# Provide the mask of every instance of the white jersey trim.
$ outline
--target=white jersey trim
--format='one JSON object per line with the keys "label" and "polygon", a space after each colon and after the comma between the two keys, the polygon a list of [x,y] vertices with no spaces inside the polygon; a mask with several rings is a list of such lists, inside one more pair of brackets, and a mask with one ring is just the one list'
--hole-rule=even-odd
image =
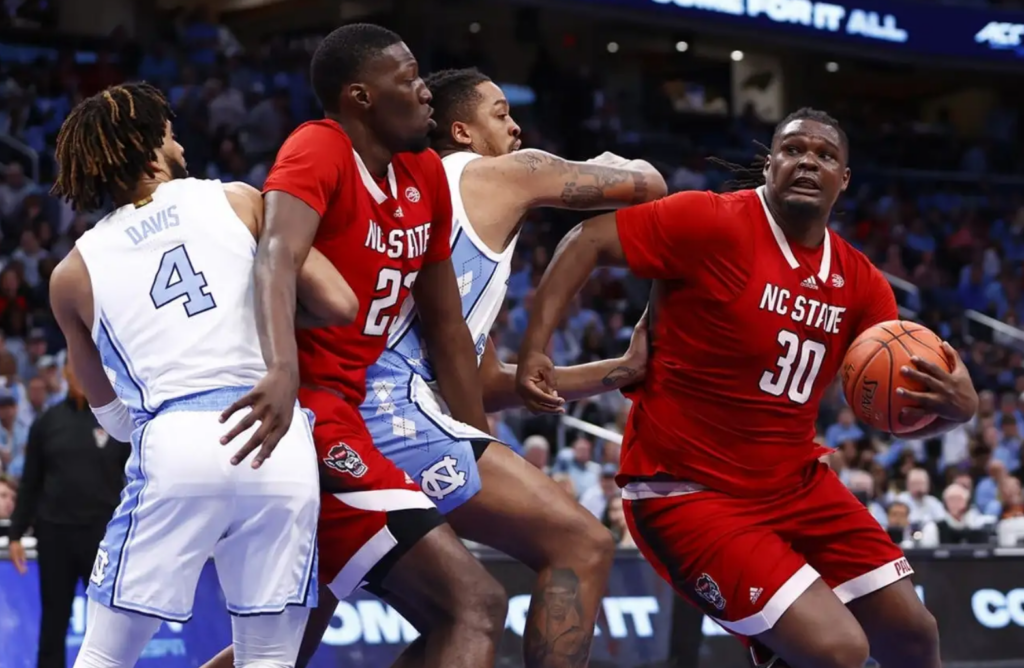
{"label": "white jersey trim", "polygon": [[[788,264],[793,269],[798,269],[800,266],[783,231],[774,218],[766,203],[765,186],[761,186],[756,189],[758,197],[775,239]],[[831,249],[831,231],[826,228],[823,244],[823,255],[817,277],[823,284],[827,284],[830,275],[832,254]]]}

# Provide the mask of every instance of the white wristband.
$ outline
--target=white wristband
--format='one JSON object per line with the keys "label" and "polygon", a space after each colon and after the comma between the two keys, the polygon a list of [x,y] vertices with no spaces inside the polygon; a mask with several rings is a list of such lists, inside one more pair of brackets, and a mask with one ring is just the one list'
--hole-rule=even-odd
{"label": "white wristband", "polygon": [[116,440],[129,443],[135,427],[134,422],[125,403],[118,398],[106,405],[98,408],[90,407],[102,428]]}

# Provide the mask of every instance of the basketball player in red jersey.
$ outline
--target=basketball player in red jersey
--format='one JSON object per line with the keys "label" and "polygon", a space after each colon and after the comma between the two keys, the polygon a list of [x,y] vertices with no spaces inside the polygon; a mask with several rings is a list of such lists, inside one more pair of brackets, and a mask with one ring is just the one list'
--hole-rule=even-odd
{"label": "basketball player in red jersey", "polygon": [[[265,184],[266,230],[256,256],[256,294],[259,330],[270,373],[249,395],[225,413],[252,404],[253,410],[224,440],[232,438],[260,419],[261,425],[252,438],[265,444],[284,423],[284,408],[298,400],[317,415],[314,433],[321,473],[321,514],[319,528],[319,607],[310,617],[297,665],[305,666],[321,639],[339,600],[361,585],[390,602],[424,634],[398,661],[403,665],[477,668],[494,665],[496,641],[504,630],[506,602],[503,589],[461,543],[420,487],[375,448],[357,409],[364,398],[366,370],[383,352],[389,327],[412,291],[419,310],[423,335],[443,395],[455,419],[487,431],[473,342],[462,317],[461,300],[450,258],[451,200],[440,158],[427,147],[431,121],[430,94],[420,77],[416,60],[397,34],[377,26],[359,23],[334,30],[317,48],[311,64],[311,83],[326,112],[326,119],[301,125],[283,145]],[[359,315],[350,326],[303,330],[294,334],[295,275],[312,246],[329,259],[347,280],[359,299]],[[231,665],[231,651],[222,652],[213,665]]]}
{"label": "basketball player in red jersey", "polygon": [[[629,528],[638,546],[664,579],[732,632],[768,647],[778,656],[762,664],[798,668],[862,668],[870,653],[886,668],[940,668],[937,626],[911,587],[909,563],[869,513],[818,458],[823,452],[812,443],[820,398],[839,370],[846,350],[858,334],[874,324],[899,317],[893,293],[880,272],[827,226],[833,204],[849,182],[848,140],[836,121],[822,112],[803,108],[778,125],[763,170],[765,186],[721,196],[706,192],[687,192],[585,221],[563,239],[537,291],[519,359],[518,380],[522,387],[558,389],[553,367],[542,351],[571,299],[598,263],[625,266],[656,283],[651,305],[651,357],[625,432],[620,473]],[[974,416],[977,396],[958,354],[945,345],[952,374],[921,361],[901,372],[924,383],[927,391],[911,395],[923,410],[938,415],[936,422],[908,439],[938,434]]]}

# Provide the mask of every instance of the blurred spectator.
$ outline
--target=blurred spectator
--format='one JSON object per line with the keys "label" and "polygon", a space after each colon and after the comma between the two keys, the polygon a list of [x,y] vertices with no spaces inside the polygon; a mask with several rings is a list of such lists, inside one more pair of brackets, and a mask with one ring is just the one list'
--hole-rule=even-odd
{"label": "blurred spectator", "polygon": [[874,480],[870,474],[862,470],[855,470],[850,473],[847,485],[856,498],[867,507],[870,513],[883,527],[887,527],[887,515],[885,509],[876,499]]}
{"label": "blurred spectator", "polygon": [[984,515],[975,507],[970,505],[970,490],[961,485],[955,483],[948,486],[943,492],[943,501],[946,512],[945,517],[937,524],[941,544],[982,543],[987,541],[988,532],[986,528],[990,529],[995,521],[994,517]]}
{"label": "blurred spectator", "polygon": [[0,520],[8,520],[12,515],[16,503],[18,486],[15,478],[5,474],[0,474]]}
{"label": "blurred spectator", "polygon": [[27,177],[21,164],[17,162],[13,162],[3,169],[4,176],[3,181],[0,185],[0,219],[11,218],[21,206],[24,199],[37,190],[37,185]]}
{"label": "blurred spectator", "polygon": [[636,548],[635,543],[626,523],[621,495],[615,495],[609,499],[606,509],[602,516],[602,521],[611,531],[618,547],[623,548]]}
{"label": "blurred spectator", "polygon": [[939,533],[936,523],[932,521],[913,523],[909,519],[911,510],[908,504],[898,499],[890,504],[887,513],[887,530],[892,540],[905,549],[920,547],[924,548],[937,546],[939,542]]}
{"label": "blurred spectator", "polygon": [[524,459],[535,467],[547,474],[550,473],[550,445],[548,441],[544,436],[538,435],[533,435],[526,438],[523,443],[524,453]]}
{"label": "blurred spectator", "polygon": [[16,477],[21,475],[24,467],[25,459],[25,449],[28,437],[27,429],[17,421],[18,413],[17,400],[12,392],[5,388],[0,388],[0,469]]}
{"label": "blurred spectator", "polygon": [[844,441],[857,441],[864,437],[864,431],[857,425],[853,411],[848,407],[844,407],[839,412],[836,423],[830,426],[826,431],[825,437],[827,445],[832,448],[836,448]]}
{"label": "blurred spectator", "polygon": [[928,472],[921,468],[913,468],[906,477],[906,491],[898,495],[897,501],[906,505],[909,510],[908,521],[915,524],[934,523],[942,520],[946,514],[942,502],[930,494],[931,481]]}
{"label": "blurred spectator", "polygon": [[592,460],[593,446],[592,441],[582,436],[575,439],[570,449],[559,452],[553,469],[555,473],[564,473],[571,479],[574,490],[578,498],[591,488],[599,485],[601,474],[601,466]]}
{"label": "blurred spectator", "polygon": [[616,465],[607,463],[601,466],[601,476],[599,484],[591,487],[581,493],[579,502],[597,518],[601,519],[605,516],[605,512],[612,497],[621,495],[620,491],[614,480],[618,470]]}

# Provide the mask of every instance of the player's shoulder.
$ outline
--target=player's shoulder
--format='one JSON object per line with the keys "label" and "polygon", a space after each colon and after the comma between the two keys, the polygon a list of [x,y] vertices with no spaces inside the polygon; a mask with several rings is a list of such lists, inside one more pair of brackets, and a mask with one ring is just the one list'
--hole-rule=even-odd
{"label": "player's shoulder", "polygon": [[282,152],[288,149],[303,148],[325,149],[336,150],[342,147],[352,149],[351,140],[340,125],[334,121],[327,119],[321,119],[305,122],[292,131],[282,146]]}
{"label": "player's shoulder", "polygon": [[837,260],[839,265],[847,275],[847,280],[855,280],[858,285],[889,284],[883,273],[868,256],[854,246],[837,232],[833,230],[828,230],[833,248],[833,253]]}

